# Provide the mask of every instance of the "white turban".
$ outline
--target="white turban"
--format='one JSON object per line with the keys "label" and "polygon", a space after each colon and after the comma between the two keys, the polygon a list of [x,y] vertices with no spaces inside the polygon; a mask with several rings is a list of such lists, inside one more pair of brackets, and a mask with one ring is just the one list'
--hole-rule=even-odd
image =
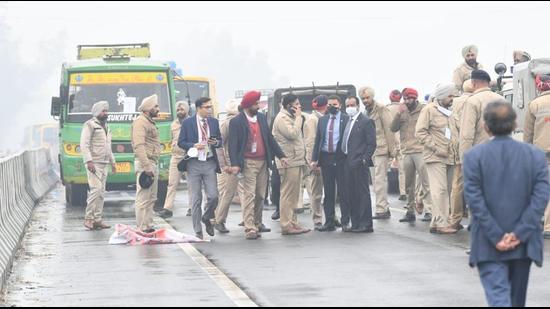
{"label": "white turban", "polygon": [[108,111],[109,107],[109,103],[106,101],[98,101],[93,105],[92,109],[91,113],[92,112],[93,117],[96,117],[100,115],[103,110],[107,109]]}
{"label": "white turban", "polygon": [[517,56],[517,58],[522,58],[521,61],[527,61],[531,60],[531,57],[527,52],[523,51],[517,50],[513,52],[513,56],[514,60]]}
{"label": "white turban", "polygon": [[476,56],[477,58],[478,52],[478,48],[474,45],[466,45],[462,50],[462,55],[465,59],[466,57],[466,56],[469,52],[473,52]]}
{"label": "white turban", "polygon": [[176,108],[183,108],[186,114],[190,113],[189,112],[189,105],[187,101],[178,101],[176,104]]}
{"label": "white turban", "polygon": [[140,105],[138,110],[141,112],[148,112],[152,110],[158,103],[158,97],[155,93],[154,95],[147,97],[143,99],[141,105]]}
{"label": "white turban", "polygon": [[436,99],[441,100],[442,100],[452,95],[456,95],[457,94],[457,90],[455,84],[451,83],[445,83],[443,84],[439,84],[436,88],[433,95]]}
{"label": "white turban", "polygon": [[366,86],[359,88],[359,94],[362,95],[365,93],[370,94],[368,95],[372,98],[370,99],[374,98],[375,94],[375,92],[373,88]]}
{"label": "white turban", "polygon": [[226,107],[226,111],[228,115],[236,115],[239,113],[239,109],[238,108],[240,104],[240,100],[234,99],[232,99],[228,101],[225,106]]}

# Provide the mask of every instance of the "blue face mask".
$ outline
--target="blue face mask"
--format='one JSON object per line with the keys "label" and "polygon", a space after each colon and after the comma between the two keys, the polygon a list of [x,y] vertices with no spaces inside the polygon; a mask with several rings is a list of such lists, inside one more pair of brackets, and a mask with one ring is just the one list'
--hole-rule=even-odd
{"label": "blue face mask", "polygon": [[353,117],[359,112],[357,107],[347,107],[346,109],[346,113],[351,117]]}

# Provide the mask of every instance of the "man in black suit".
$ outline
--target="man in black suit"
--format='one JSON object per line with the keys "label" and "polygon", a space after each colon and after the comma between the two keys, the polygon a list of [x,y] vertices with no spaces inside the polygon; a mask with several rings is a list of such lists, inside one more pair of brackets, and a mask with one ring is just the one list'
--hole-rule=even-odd
{"label": "man in black suit", "polygon": [[349,213],[347,205],[342,197],[342,192],[345,176],[341,162],[336,159],[344,157],[341,151],[341,137],[343,136],[345,127],[349,119],[347,115],[341,112],[341,98],[335,95],[328,97],[328,111],[323,117],[319,119],[314,149],[312,155],[311,169],[315,169],[317,166],[321,166],[325,195],[323,204],[325,216],[325,224],[317,231],[326,232],[335,231],[337,221],[335,215],[336,185],[340,191],[340,204],[342,216],[342,223],[343,229],[349,229],[348,225],[350,221]]}
{"label": "man in black suit", "polygon": [[348,200],[348,205],[350,206],[352,227],[351,232],[358,233],[368,233],[373,232],[372,211],[369,183],[370,175],[370,167],[374,166],[372,157],[376,149],[376,131],[374,121],[360,112],[359,101],[357,97],[351,96],[346,99],[346,113],[351,117],[345,128],[341,143],[341,149],[345,159],[344,168],[346,183],[343,187],[345,192],[341,192],[344,198]]}

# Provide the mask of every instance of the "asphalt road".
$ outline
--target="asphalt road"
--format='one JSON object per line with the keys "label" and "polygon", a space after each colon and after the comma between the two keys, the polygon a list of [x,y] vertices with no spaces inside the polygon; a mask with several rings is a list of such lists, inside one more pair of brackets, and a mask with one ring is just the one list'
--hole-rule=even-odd
{"label": "asphalt road", "polygon": [[[428,223],[403,224],[397,221],[403,214],[404,203],[391,196],[392,219],[375,223],[375,233],[369,234],[321,233],[317,232],[296,236],[281,236],[278,222],[270,220],[272,209],[264,210],[264,223],[274,230],[270,233],[265,233],[259,241],[245,241],[243,229],[237,225],[241,220],[240,206],[232,205],[227,226],[232,231],[225,235],[216,234],[210,243],[193,245],[119,246],[108,245],[108,240],[113,230],[89,232],[83,228],[83,208],[65,208],[64,189],[60,186],[49,194],[36,209],[16,261],[1,304],[8,306],[230,306],[242,305],[277,306],[486,306],[485,300],[476,270],[469,267],[467,262],[468,234],[465,230],[455,235],[436,235],[428,233]],[[108,194],[105,210],[106,222],[112,225],[117,223],[134,224],[133,192],[114,192]],[[550,269],[533,267],[528,298],[528,306],[550,306]],[[177,231],[193,234],[191,218],[185,216],[187,205],[186,191],[180,191],[176,204],[175,216],[167,221]],[[298,218],[304,226],[313,227],[311,216],[307,211]],[[160,228],[167,223],[157,218],[156,222]],[[546,256],[550,253],[548,245],[545,250]]]}

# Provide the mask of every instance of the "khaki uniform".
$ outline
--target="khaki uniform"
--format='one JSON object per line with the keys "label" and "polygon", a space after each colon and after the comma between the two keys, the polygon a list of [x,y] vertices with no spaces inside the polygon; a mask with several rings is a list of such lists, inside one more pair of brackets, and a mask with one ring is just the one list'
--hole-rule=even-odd
{"label": "khaki uniform", "polygon": [[453,74],[453,82],[458,90],[461,91],[463,90],[463,84],[466,80],[471,79],[471,74],[473,70],[477,69],[481,69],[484,67],[480,64],[477,65],[477,68],[473,68],[470,66],[465,62],[464,62],[456,68]]}
{"label": "khaki uniform", "polygon": [[[405,177],[403,161],[403,156],[401,152],[399,132],[393,134],[395,134],[396,155],[396,158],[398,162],[398,166],[399,188],[399,195],[406,195],[405,182]],[[391,103],[387,106],[391,114],[393,119],[399,111],[399,107],[400,103]]]}
{"label": "khaki uniform", "polygon": [[[550,91],[546,91],[530,103],[526,114],[524,132],[524,141],[535,145],[542,149],[547,155],[550,169]],[[550,232],[550,202],[546,209],[545,216],[545,222],[544,231]]]}
{"label": "khaki uniform", "polygon": [[[237,175],[229,174],[223,171],[218,178],[218,182],[220,201],[215,213],[215,221],[219,224],[225,224],[226,222],[230,206],[233,202],[234,196],[237,193],[242,194],[238,189],[239,182]],[[231,115],[220,125],[220,129],[226,160],[229,160],[228,146],[229,126],[229,121],[235,117],[235,115]]]}
{"label": "khaki uniform", "polygon": [[[182,177],[183,173],[178,170],[177,166],[180,161],[185,157],[185,150],[181,149],[178,145],[178,141],[181,128],[181,123],[179,119],[177,119],[171,124],[172,150],[172,154],[170,162],[169,173],[169,180],[167,189],[167,193],[164,206],[164,209],[172,210],[174,207],[174,203],[176,196],[178,186]],[[190,194],[188,194],[189,198],[188,205],[191,206]]]}
{"label": "khaki uniform", "polygon": [[388,167],[390,162],[390,158],[395,158],[397,150],[395,144],[395,135],[391,130],[391,126],[393,118],[391,113],[387,107],[374,101],[373,109],[370,111],[367,110],[367,115],[374,121],[376,130],[376,143],[377,147],[374,154],[374,187],[376,199],[376,213],[380,214],[385,213],[389,210],[389,205],[387,197],[387,190],[388,184],[387,177]]}
{"label": "khaki uniform", "polygon": [[504,100],[503,97],[491,91],[490,88],[483,88],[476,91],[466,100],[462,117],[462,122],[460,128],[460,139],[459,143],[460,161],[462,161],[465,152],[474,146],[485,142],[489,140],[489,136],[484,127],[483,112],[488,104],[496,100]]}
{"label": "khaki uniform", "polygon": [[111,146],[111,133],[107,126],[104,127],[98,119],[94,117],[90,120],[84,123],[81,135],[80,146],[81,152],[83,157],[84,163],[91,162],[95,165],[96,172],[92,173],[87,169],[87,175],[89,188],[85,219],[97,222],[101,222],[104,203],[104,199],[109,165],[115,164],[115,160]]}
{"label": "khaki uniform", "polygon": [[[306,120],[304,126],[304,139],[306,150],[306,165],[304,169],[304,180],[307,192],[310,199],[314,224],[322,223],[323,217],[322,199],[323,197],[323,180],[320,172],[310,171],[309,167],[311,163],[312,155],[316,137],[318,121],[323,116],[316,112],[314,112],[310,115],[306,115]],[[304,197],[302,193],[300,197]]]}
{"label": "khaki uniform", "polygon": [[[135,168],[137,180],[136,204],[135,208],[137,224],[138,229],[143,231],[152,227],[153,221],[153,208],[157,199],[158,187],[158,179],[159,175],[158,168],[158,162],[161,151],[159,133],[154,121],[143,113],[133,122],[132,129],[132,144],[135,154]],[[139,175],[145,171],[154,173],[154,184],[148,189],[142,188],[139,184]]]}
{"label": "khaki uniform", "polygon": [[453,112],[451,116],[450,123],[451,128],[453,149],[455,156],[455,168],[453,174],[453,179],[451,195],[451,212],[449,220],[449,224],[454,227],[459,224],[464,216],[464,185],[463,180],[462,167],[459,152],[460,150],[459,145],[460,129],[466,100],[473,94],[471,93],[463,93],[463,95],[453,100]]}
{"label": "khaki uniform", "polygon": [[428,177],[424,159],[422,153],[424,149],[423,145],[419,142],[415,135],[416,133],[416,125],[421,112],[426,105],[422,104],[418,104],[416,108],[411,112],[407,109],[402,114],[397,113],[394,118],[391,127],[392,132],[400,132],[400,144],[404,162],[406,191],[408,196],[408,213],[413,214],[415,209],[416,197],[416,173],[418,173],[420,182],[422,185],[422,201],[427,213],[432,213],[432,203],[430,194]]}
{"label": "khaki uniform", "polygon": [[430,103],[421,111],[416,127],[416,136],[424,146],[424,150],[423,154],[427,169],[430,189],[433,204],[432,215],[431,228],[443,228],[449,226],[450,203],[450,189],[452,185],[452,175],[455,162],[455,156],[451,139],[452,136],[450,126],[450,111],[442,110],[440,106],[436,103]]}
{"label": "khaki uniform", "polygon": [[276,158],[276,164],[278,168],[281,179],[280,218],[281,228],[283,233],[292,228],[299,228],[295,209],[299,207],[299,196],[301,192],[303,177],[303,171],[306,164],[306,150],[302,130],[303,119],[300,117],[296,118],[287,111],[283,109],[277,116],[274,121],[273,128],[273,135],[276,140],[287,157],[288,163],[288,167],[283,167],[280,159]]}

